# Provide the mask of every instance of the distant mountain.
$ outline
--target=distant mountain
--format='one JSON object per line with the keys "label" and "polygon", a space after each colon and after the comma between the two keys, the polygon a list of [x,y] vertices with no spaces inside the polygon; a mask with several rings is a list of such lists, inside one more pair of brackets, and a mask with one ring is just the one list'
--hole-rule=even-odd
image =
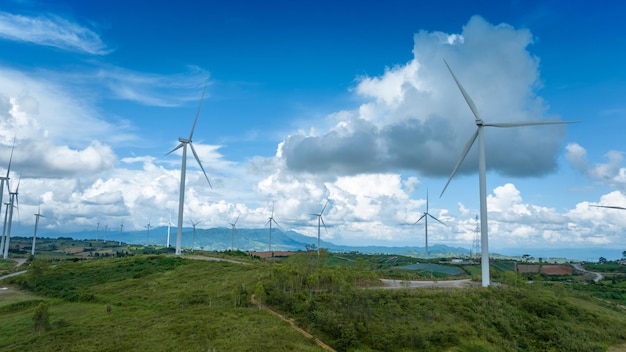
{"label": "distant mountain", "polygon": [[[183,228],[182,246],[186,248],[192,247],[196,249],[222,251],[230,249],[232,243],[235,249],[240,249],[246,251],[269,251],[269,232],[268,228],[254,229],[237,229],[234,239],[230,228],[221,227],[206,229],[196,229],[194,236],[192,228]],[[70,233],[55,233],[49,232],[41,236],[54,238],[61,237],[69,237],[82,240],[93,239],[137,244],[166,245],[167,241],[167,227],[155,227],[150,230],[132,231],[125,231],[120,234],[119,229],[111,230],[86,231]],[[271,247],[272,251],[303,251],[310,247],[317,248],[317,237],[306,236],[294,231],[286,231],[272,230]],[[331,242],[321,240],[321,247],[333,252],[343,252],[380,253],[424,257],[424,247],[412,246],[395,247],[379,246],[354,246],[336,245]],[[444,257],[468,255],[469,251],[465,248],[453,247],[439,244],[429,245],[429,256],[434,257]],[[170,246],[176,246],[176,228],[172,227],[170,235]]]}

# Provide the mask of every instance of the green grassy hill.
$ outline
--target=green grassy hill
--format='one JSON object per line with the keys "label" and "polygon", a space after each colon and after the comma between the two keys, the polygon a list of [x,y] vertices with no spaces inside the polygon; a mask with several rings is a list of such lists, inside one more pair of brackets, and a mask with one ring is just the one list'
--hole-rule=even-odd
{"label": "green grassy hill", "polygon": [[[134,255],[122,258],[104,257],[85,259],[61,260],[49,258],[32,262],[26,274],[3,280],[0,295],[0,351],[323,351],[312,338],[305,337],[284,321],[251,303],[252,295],[339,351],[606,351],[609,347],[626,343],[626,310],[622,282],[597,284],[536,281],[532,285],[513,271],[494,269],[494,281],[500,283],[498,287],[450,289],[435,288],[390,290],[374,287],[380,278],[395,274],[397,265],[409,265],[411,259],[393,256],[334,255],[323,251],[319,259],[315,252],[301,253],[282,261],[268,262],[244,256],[239,252],[210,254],[242,263],[174,257],[170,255]],[[459,278],[454,275],[440,280]]]}

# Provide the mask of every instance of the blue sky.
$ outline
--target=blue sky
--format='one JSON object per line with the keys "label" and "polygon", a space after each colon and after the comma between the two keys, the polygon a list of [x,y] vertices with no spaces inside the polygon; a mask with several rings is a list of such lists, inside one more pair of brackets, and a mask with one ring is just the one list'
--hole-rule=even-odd
{"label": "blue sky", "polygon": [[176,221],[181,154],[164,155],[189,133],[205,83],[208,89],[192,139],[214,188],[209,188],[194,160],[189,157],[184,226],[200,220],[199,227],[228,226],[238,215],[240,227],[264,227],[274,203],[275,217],[282,227],[313,236],[317,233],[315,214],[331,199],[324,218],[328,228],[322,238],[340,244],[423,245],[423,225],[412,225],[425,210],[428,189],[431,213],[449,226],[429,225],[429,242],[468,247],[472,244],[478,205],[477,157],[473,149],[441,199],[439,195],[475,125],[471,113],[442,60],[447,60],[487,122],[561,120],[582,122],[575,125],[486,130],[490,245],[493,250],[547,248],[626,248],[626,219],[620,211],[589,207],[593,204],[626,206],[626,170],[623,159],[626,29],[622,24],[626,5],[614,0],[595,5],[580,1],[443,1],[434,3],[401,1],[307,1],[289,2],[155,1],[0,1],[0,163],[5,173],[14,136],[17,145],[11,169],[12,189],[20,176],[20,223],[29,225],[39,204],[46,217],[39,225],[44,231],[92,230],[97,223],[134,230]]}

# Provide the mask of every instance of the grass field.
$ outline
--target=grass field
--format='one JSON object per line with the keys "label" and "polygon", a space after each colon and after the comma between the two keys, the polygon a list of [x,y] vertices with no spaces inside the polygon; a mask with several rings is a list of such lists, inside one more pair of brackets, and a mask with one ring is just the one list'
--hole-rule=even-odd
{"label": "grass field", "polygon": [[[2,302],[0,320],[0,350],[6,351],[205,351],[213,349],[219,351],[321,351],[313,341],[297,333],[285,323],[250,304],[250,295],[258,279],[264,274],[265,263],[260,262],[255,265],[244,265],[212,261],[190,260],[152,256],[61,263],[44,269],[34,290],[45,292],[49,310],[50,330],[40,333],[34,333],[32,317],[40,298],[21,292]],[[31,274],[15,279],[16,284],[33,285],[33,278]],[[105,312],[108,304],[111,308],[109,313]],[[51,285],[52,280],[61,285]]]}

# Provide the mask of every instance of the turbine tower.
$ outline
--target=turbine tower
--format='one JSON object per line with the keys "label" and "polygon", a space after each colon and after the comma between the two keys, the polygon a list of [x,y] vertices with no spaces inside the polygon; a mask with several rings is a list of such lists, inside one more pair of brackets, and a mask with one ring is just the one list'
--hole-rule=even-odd
{"label": "turbine tower", "polygon": [[326,226],[323,219],[323,214],[328,204],[329,200],[327,200],[327,201],[322,209],[319,214],[312,213],[311,215],[316,216],[317,216],[318,220],[318,224],[317,228],[318,228],[317,252],[318,258],[320,254],[320,243],[321,225],[323,224],[324,227],[327,232],[326,227]]}
{"label": "turbine tower", "polygon": [[236,232],[236,223],[237,223],[240,216],[240,214],[233,223],[230,223],[231,227],[231,251],[234,251],[234,239]]}
{"label": "turbine tower", "polygon": [[167,155],[177,150],[182,148],[182,158],[181,173],[179,197],[178,225],[177,229],[176,248],[175,255],[181,255],[183,223],[184,198],[186,169],[187,150],[187,146],[189,146],[209,185],[212,189],[212,186],[207,175],[193,146],[192,141],[193,134],[199,115],[206,90],[206,85],[205,85],[193,125],[192,126],[190,134],[188,138],[179,137],[178,141],[180,142],[177,147],[176,147],[166,154]]}
{"label": "turbine tower", "polygon": [[33,241],[32,243],[31,256],[34,256],[35,254],[35,248],[36,242],[37,230],[40,216],[41,217],[45,217],[40,212],[40,208],[39,206],[38,211],[36,214],[34,214],[36,218],[34,229]]}
{"label": "turbine tower", "polygon": [[479,178],[480,208],[481,248],[481,264],[482,286],[486,287],[490,285],[489,268],[488,235],[487,207],[486,196],[486,168],[484,138],[483,127],[498,127],[505,128],[538,125],[566,124],[575,122],[561,121],[539,121],[517,122],[487,123],[482,120],[474,103],[459,81],[445,59],[444,62],[475,118],[477,128],[465,146],[463,151],[441,193],[441,197],[471,148],[478,137],[478,142],[479,166],[478,164]]}
{"label": "turbine tower", "polygon": [[427,258],[429,257],[428,246],[428,217],[429,217],[435,220],[445,226],[447,226],[447,225],[429,213],[429,207],[428,192],[427,190],[426,206],[426,210],[422,215],[414,224],[415,225],[416,224],[423,219],[424,219],[425,223],[425,257]]}
{"label": "turbine tower", "polygon": [[118,245],[120,245],[121,247],[122,241],[122,237],[123,229],[124,225],[122,221],[122,224],[120,226],[119,241]]}
{"label": "turbine tower", "polygon": [[3,259],[8,259],[8,251],[10,243],[10,239],[12,223],[13,209],[18,206],[15,204],[19,204],[18,196],[19,184],[19,180],[16,189],[14,193],[9,191],[10,199],[7,205],[8,215],[8,224],[5,216],[5,227],[7,230],[5,238],[4,245]]}
{"label": "turbine tower", "polygon": [[[15,137],[14,140],[10,156],[9,164],[8,165],[7,172],[5,177],[0,177],[0,206],[1,208],[3,198],[5,181],[7,185],[7,188],[9,188],[9,176],[12,159],[13,154],[15,145]],[[5,239],[4,236],[4,231],[0,240],[0,253],[3,253],[3,248]]]}

